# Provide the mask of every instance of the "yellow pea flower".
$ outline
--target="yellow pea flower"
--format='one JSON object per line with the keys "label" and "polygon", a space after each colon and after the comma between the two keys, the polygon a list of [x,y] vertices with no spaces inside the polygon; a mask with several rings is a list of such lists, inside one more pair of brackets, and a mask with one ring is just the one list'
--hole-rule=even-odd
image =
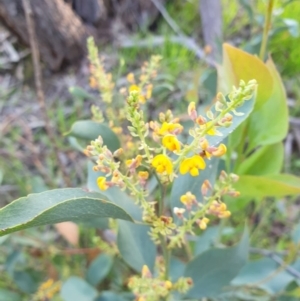
{"label": "yellow pea flower", "polygon": [[139,171],[138,173],[138,177],[142,180],[147,180],[149,177],[149,173],[146,171]]}
{"label": "yellow pea flower", "polygon": [[167,148],[168,150],[173,151],[179,151],[181,147],[180,144],[180,143],[177,138],[173,135],[167,135],[163,137],[162,142],[163,146]]}
{"label": "yellow pea flower", "polygon": [[98,177],[97,180],[97,184],[100,190],[104,191],[108,189],[109,187],[106,182],[106,178],[104,177]]}
{"label": "yellow pea flower", "polygon": [[198,176],[199,174],[199,169],[205,169],[206,165],[205,161],[204,160],[201,156],[197,155],[194,155],[194,156],[190,158],[184,159],[180,165],[180,166],[179,170],[181,174],[185,174],[188,172],[193,176]]}
{"label": "yellow pea flower", "polygon": [[170,175],[173,171],[173,166],[171,160],[166,155],[160,154],[154,157],[152,161],[152,166],[156,169],[157,173],[159,173],[161,174],[165,172]]}
{"label": "yellow pea flower", "polygon": [[135,92],[134,91],[139,93],[141,91],[140,87],[139,87],[136,85],[131,85],[129,88],[129,90],[130,94],[131,92]]}
{"label": "yellow pea flower", "polygon": [[188,207],[190,207],[195,203],[197,202],[196,198],[197,197],[190,192],[185,193],[187,194],[181,196],[180,199],[181,202]]}
{"label": "yellow pea flower", "polygon": [[182,124],[181,126],[179,123],[173,123],[163,122],[162,126],[161,127],[158,131],[158,134],[161,135],[179,133],[183,130]]}
{"label": "yellow pea flower", "polygon": [[127,162],[125,162],[127,166],[128,167],[134,169],[135,169],[140,166],[143,158],[141,155],[137,155],[137,157],[133,159],[129,159],[125,161]]}
{"label": "yellow pea flower", "polygon": [[213,151],[212,154],[214,156],[219,157],[225,154],[227,151],[226,145],[222,144],[220,144],[217,148],[217,150]]}

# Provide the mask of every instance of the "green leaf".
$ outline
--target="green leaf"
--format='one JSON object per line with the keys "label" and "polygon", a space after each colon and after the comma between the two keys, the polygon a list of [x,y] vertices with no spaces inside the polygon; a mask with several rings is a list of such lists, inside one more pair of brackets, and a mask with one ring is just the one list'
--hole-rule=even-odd
{"label": "green leaf", "polygon": [[[250,143],[248,147],[249,151],[260,145],[265,145],[274,144],[283,140],[287,135],[289,123],[288,120],[288,111],[285,88],[284,87],[281,79],[271,58],[269,58],[266,65],[273,79],[274,83],[272,94],[262,107],[252,113],[249,119],[248,132]],[[260,84],[265,88],[265,83]]]}
{"label": "green leaf", "polygon": [[246,82],[253,79],[256,79],[258,84],[257,99],[256,97],[255,109],[259,108],[270,98],[273,88],[273,79],[270,71],[268,67],[257,57],[225,43],[223,46],[223,60],[222,65],[217,67],[218,71],[218,89],[216,89],[226,95],[231,91],[233,85],[238,86],[240,80],[244,80]]}
{"label": "green leaf", "polygon": [[289,274],[285,271],[279,272],[281,273],[273,274],[278,270],[279,266],[275,261],[269,258],[264,258],[247,263],[244,267],[243,267],[237,276],[231,283],[232,285],[237,286],[248,285],[252,285],[260,288],[271,294],[276,294],[283,290],[294,278]]}
{"label": "green leaf", "polygon": [[248,255],[249,243],[249,236],[246,228],[243,235],[239,243],[233,247],[225,249],[211,249],[199,255],[187,264],[185,276],[193,278],[193,286],[187,294],[188,297],[193,298],[213,297],[221,293],[222,289],[229,284],[231,280],[235,277],[246,263]]}
{"label": "green leaf", "polygon": [[96,297],[98,294],[95,288],[89,284],[84,280],[78,277],[70,277],[63,285],[61,289],[61,296],[64,301],[94,301]]}
{"label": "green leaf", "polygon": [[182,261],[174,257],[171,257],[170,264],[170,269],[169,273],[170,275],[170,279],[172,282],[176,282],[179,278],[183,276],[186,266],[186,264]]}
{"label": "green leaf", "polygon": [[201,193],[201,186],[205,179],[209,180],[212,185],[214,184],[218,169],[219,159],[215,158],[210,159],[212,160],[206,161],[207,165],[206,169],[199,174],[201,175],[194,177],[189,174],[183,175],[179,175],[174,181],[171,192],[170,200],[172,208],[177,207],[182,207],[182,203],[180,201],[180,197],[185,194],[189,191],[194,194],[199,202],[203,202],[203,197]]}
{"label": "green leaf", "polygon": [[241,194],[241,196],[246,197],[262,198],[267,196],[280,197],[290,195],[296,195],[300,193],[300,178],[292,175],[286,174],[276,174],[278,175],[255,176],[245,175],[241,175],[238,182],[235,183],[235,187]]}
{"label": "green leaf", "polygon": [[122,297],[122,296],[111,291],[103,291],[101,294],[95,301],[125,301],[128,300]]}
{"label": "green leaf", "polygon": [[94,286],[98,285],[103,281],[110,271],[112,267],[113,262],[113,258],[110,256],[106,254],[100,254],[97,258],[93,260],[88,269],[87,272],[86,278],[88,282]]}
{"label": "green leaf", "polygon": [[194,255],[197,255],[202,253],[208,250],[213,246],[218,235],[220,230],[220,227],[218,226],[212,226],[207,229],[198,237],[197,238],[195,245],[194,251]]}
{"label": "green leaf", "polygon": [[147,265],[150,270],[153,271],[156,255],[156,247],[149,235],[150,227],[147,226],[134,224],[123,221],[118,221],[119,229],[118,227],[117,245],[122,257],[127,264],[136,271],[140,273],[142,269],[143,265]]}
{"label": "green leaf", "polygon": [[20,290],[26,293],[31,294],[35,292],[37,288],[37,284],[34,280],[32,276],[29,272],[25,271],[14,271],[12,277],[14,282]]}
{"label": "green leaf", "polygon": [[98,136],[101,136],[103,140],[105,145],[112,151],[114,151],[120,148],[120,142],[116,134],[107,126],[103,124],[95,122],[91,120],[79,120],[81,121],[76,121],[72,126],[70,131],[65,134],[90,141],[94,140],[98,138]]}
{"label": "green leaf", "polygon": [[0,301],[21,301],[22,299],[20,295],[15,292],[0,288]]}
{"label": "green leaf", "polygon": [[242,162],[238,167],[236,173],[240,175],[246,174],[251,175],[261,175],[276,174],[281,171],[284,159],[284,149],[283,145],[280,141],[279,143],[264,146],[260,148]]}
{"label": "green leaf", "polygon": [[67,188],[65,189],[57,189],[29,195],[16,200],[0,210],[0,236],[26,228],[57,223],[65,221],[80,221],[95,217],[104,217],[117,218],[132,221],[132,218],[123,209],[108,201],[106,197],[99,193],[90,193],[78,188]]}

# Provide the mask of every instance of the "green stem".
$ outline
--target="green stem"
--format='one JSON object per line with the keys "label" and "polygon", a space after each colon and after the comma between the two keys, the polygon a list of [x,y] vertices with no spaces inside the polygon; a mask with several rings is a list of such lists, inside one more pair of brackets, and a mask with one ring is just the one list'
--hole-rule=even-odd
{"label": "green stem", "polygon": [[263,61],[265,56],[268,38],[269,28],[270,30],[271,24],[272,13],[273,9],[275,0],[269,0],[268,2],[268,6],[265,17],[265,21],[264,25],[262,41],[260,51],[259,58]]}
{"label": "green stem", "polygon": [[168,249],[166,239],[162,236],[160,236],[161,243],[163,254],[165,269],[164,279],[167,280],[169,279],[169,275],[170,257],[170,250]]}

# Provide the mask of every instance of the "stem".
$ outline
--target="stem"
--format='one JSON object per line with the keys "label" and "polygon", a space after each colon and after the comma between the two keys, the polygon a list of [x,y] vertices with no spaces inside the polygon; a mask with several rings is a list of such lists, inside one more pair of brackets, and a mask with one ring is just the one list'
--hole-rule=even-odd
{"label": "stem", "polygon": [[165,273],[164,276],[165,280],[168,280],[169,276],[170,257],[170,250],[168,249],[166,239],[162,236],[160,236],[161,244],[163,253],[165,269]]}
{"label": "stem", "polygon": [[263,61],[265,56],[267,43],[268,39],[268,33],[271,26],[271,22],[272,14],[273,9],[275,0],[269,0],[268,2],[268,6],[265,17],[265,21],[264,25],[262,41],[260,51],[259,58]]}
{"label": "stem", "polygon": [[161,196],[158,202],[158,216],[161,216],[163,214],[164,204],[165,188],[161,182],[156,172],[154,172],[154,175],[159,184],[160,188]]}

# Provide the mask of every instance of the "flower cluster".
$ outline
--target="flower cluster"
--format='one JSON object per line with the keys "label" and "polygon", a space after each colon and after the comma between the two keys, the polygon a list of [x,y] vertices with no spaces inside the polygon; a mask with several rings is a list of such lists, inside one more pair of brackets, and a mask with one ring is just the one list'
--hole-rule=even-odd
{"label": "flower cluster", "polygon": [[183,206],[181,207],[174,207],[173,212],[181,222],[181,225],[176,227],[176,231],[169,238],[169,247],[172,248],[178,246],[180,246],[185,243],[185,238],[186,234],[194,234],[195,226],[200,228],[202,231],[206,229],[211,217],[215,216],[220,219],[229,217],[231,214],[226,205],[222,200],[223,196],[229,195],[235,197],[239,196],[239,193],[233,188],[233,184],[238,180],[238,176],[234,174],[228,174],[224,171],[222,171],[219,178],[213,188],[211,184],[208,180],[204,181],[201,188],[203,202],[199,202],[194,194],[188,192],[180,197],[180,201]]}
{"label": "flower cluster", "polygon": [[51,300],[54,296],[55,294],[59,292],[61,285],[61,283],[60,282],[56,282],[52,279],[48,279],[48,280],[42,283],[39,287],[37,291],[34,295],[32,300],[36,301],[43,300]]}
{"label": "flower cluster", "polygon": [[[117,132],[127,139],[126,145],[114,152],[108,149],[101,137],[91,142],[84,152],[95,160],[96,164],[93,169],[104,174],[97,179],[98,188],[103,191],[115,186],[130,193],[143,210],[143,221],[151,227],[150,236],[156,244],[161,243],[163,248],[170,248],[180,247],[185,244],[187,234],[194,234],[197,229],[205,230],[212,219],[230,217],[230,212],[223,200],[224,195],[239,196],[238,192],[234,190],[233,185],[238,177],[222,171],[218,180],[213,184],[206,179],[199,188],[201,194],[188,191],[183,195],[179,197],[181,205],[172,209],[173,218],[165,208],[164,200],[170,184],[180,175],[187,175],[191,177],[197,177],[208,166],[208,161],[213,157],[220,157],[226,154],[227,149],[224,143],[216,144],[211,141],[221,141],[221,139],[213,140],[210,136],[222,136],[222,129],[231,126],[234,117],[242,114],[236,110],[255,93],[256,83],[253,79],[246,84],[242,80],[240,86],[232,91],[226,99],[220,92],[213,107],[203,115],[198,114],[196,104],[192,101],[186,110],[193,125],[188,131],[189,137],[186,141],[183,134],[184,128],[179,119],[173,116],[172,111],[160,112],[158,120],[148,121],[144,115],[147,100],[151,98],[153,89],[152,81],[156,75],[160,57],[152,57],[150,61],[143,65],[141,74],[137,80],[133,72],[127,75],[129,87],[119,92],[127,98],[122,110],[126,123],[119,123],[118,128],[112,120],[109,125]],[[128,284],[139,300],[155,301],[167,297],[173,289],[182,292],[192,284],[184,278],[173,284],[168,280],[168,276],[166,270],[164,276],[153,277],[149,270],[145,267],[142,272],[142,277],[135,276],[130,279]],[[149,194],[148,189],[148,180],[156,180],[159,194]]]}
{"label": "flower cluster", "polygon": [[147,266],[143,266],[141,276],[134,276],[130,278],[128,283],[128,287],[132,290],[136,297],[135,301],[158,301],[164,299],[165,301],[172,291],[177,291],[181,293],[186,293],[192,285],[193,283],[191,278],[187,278],[181,277],[174,283],[168,280],[163,279],[163,275],[158,275],[157,277],[153,277],[152,273],[150,271]]}

